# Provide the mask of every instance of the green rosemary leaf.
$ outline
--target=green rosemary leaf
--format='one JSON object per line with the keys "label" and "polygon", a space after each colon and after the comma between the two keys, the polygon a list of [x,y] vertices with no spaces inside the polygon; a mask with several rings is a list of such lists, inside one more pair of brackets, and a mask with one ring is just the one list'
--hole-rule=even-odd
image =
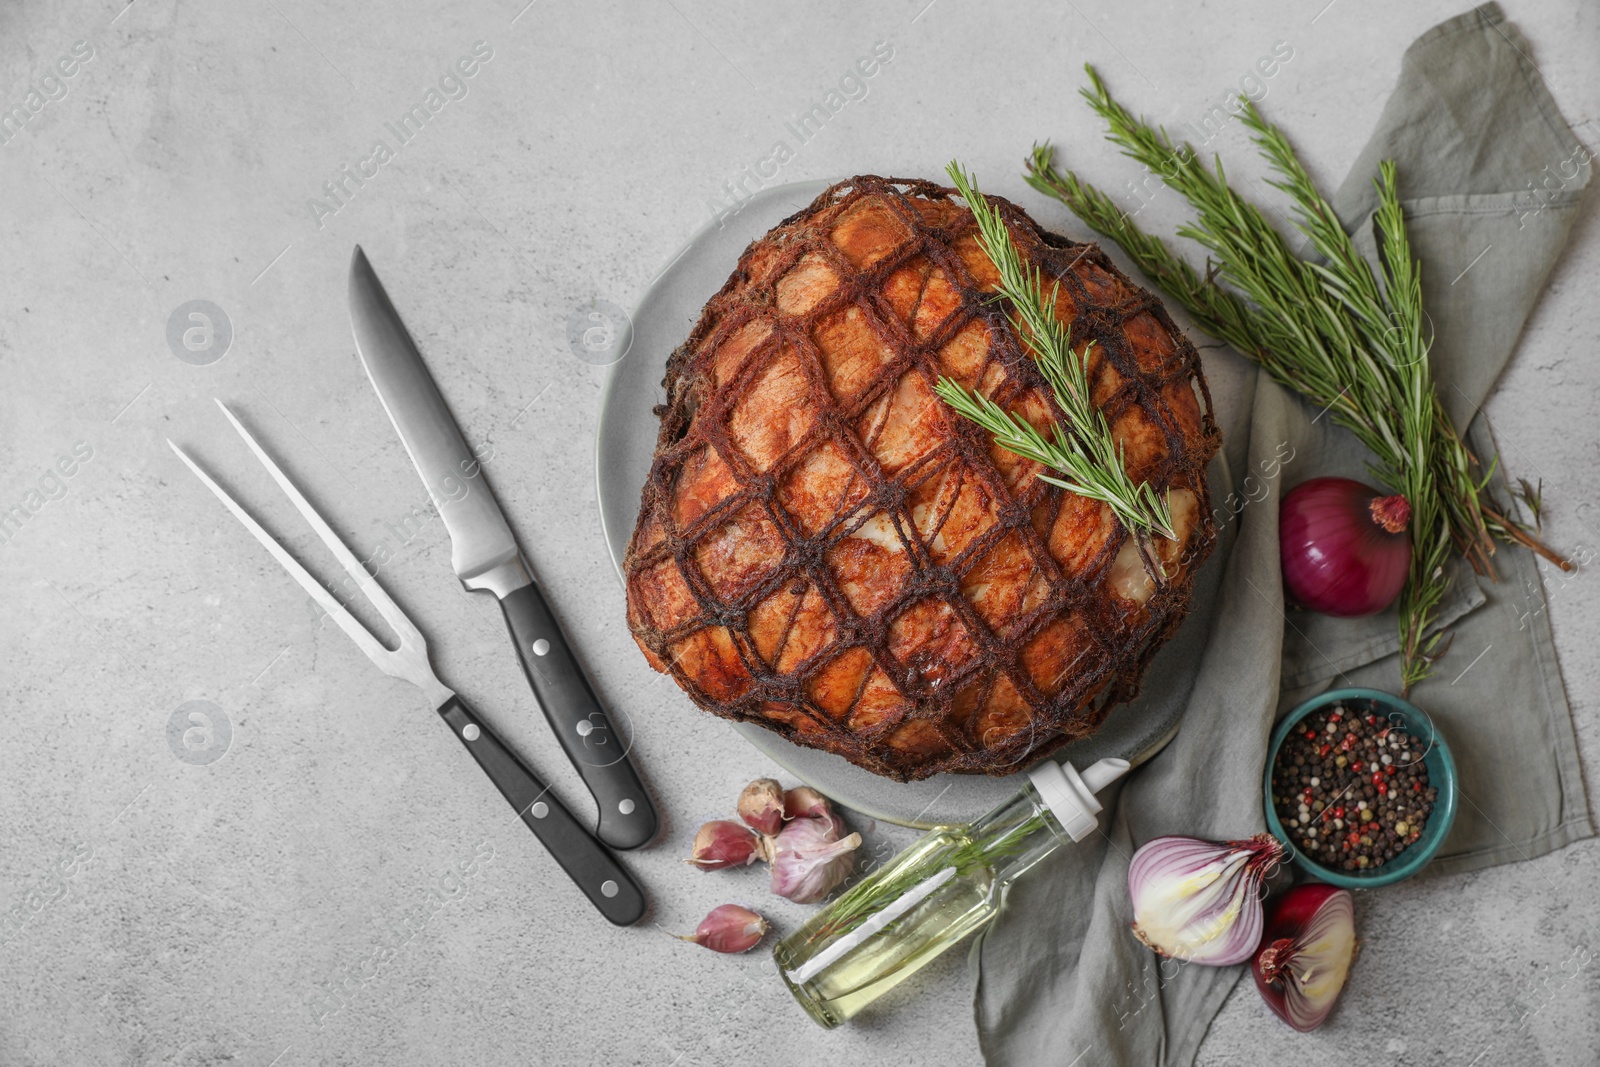
{"label": "green rosemary leaf", "polygon": [[1072,349],[1070,328],[1056,317],[1057,282],[1047,291],[1041,270],[1026,263],[997,208],[982,195],[971,176],[954,160],[946,171],[975,217],[979,243],[999,273],[999,292],[1021,324],[1020,334],[1066,417],[1066,426],[1057,425],[1048,438],[1024,419],[1005,410],[990,398],[945,377],[937,383],[937,394],[964,418],[985,429],[1001,447],[1046,466],[1062,477],[1040,475],[1041,479],[1107,505],[1120,522],[1137,536],[1157,535],[1176,540],[1169,501],[1147,483],[1134,483],[1125,466],[1123,454],[1099,408],[1094,404],[1087,376],[1087,361],[1092,341],[1079,353]]}

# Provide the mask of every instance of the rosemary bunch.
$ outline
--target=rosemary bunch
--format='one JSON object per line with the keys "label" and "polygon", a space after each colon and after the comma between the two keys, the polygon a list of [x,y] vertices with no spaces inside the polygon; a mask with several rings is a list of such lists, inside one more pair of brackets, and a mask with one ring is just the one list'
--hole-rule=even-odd
{"label": "rosemary bunch", "polygon": [[1481,573],[1491,573],[1496,539],[1527,545],[1564,568],[1569,566],[1488,498],[1485,487],[1494,465],[1483,472],[1452,426],[1431,381],[1418,266],[1408,246],[1392,163],[1385,162],[1376,181],[1380,204],[1376,216],[1382,283],[1358,252],[1279,129],[1265,121],[1251,102],[1243,100],[1241,118],[1278,177],[1270,183],[1292,198],[1296,225],[1323,262],[1300,260],[1262,214],[1230,187],[1219,158],[1212,169],[1201,163],[1191,145],[1175,142],[1117,104],[1091,66],[1091,86],[1081,94],[1109,126],[1108,138],[1184,196],[1197,216],[1177,231],[1208,251],[1208,270],[1203,276],[1157,237],[1144,233],[1105,194],[1070,171],[1056,171],[1050,145],[1035,145],[1026,176],[1031,186],[1062,201],[1094,230],[1118,242],[1160,289],[1184,307],[1201,327],[1264,367],[1274,379],[1320,407],[1373,452],[1372,474],[1411,502],[1412,567],[1399,604],[1404,689],[1427,676],[1441,651],[1439,633],[1428,635],[1449,582],[1443,567],[1454,547]]}
{"label": "rosemary bunch", "polygon": [[1142,538],[1151,533],[1176,540],[1169,503],[1147,482],[1134,483],[1126,469],[1122,447],[1114,438],[1102,411],[1094,404],[1087,376],[1087,360],[1092,341],[1079,354],[1071,346],[1070,328],[1055,316],[1058,283],[1047,294],[1040,269],[1025,262],[998,210],[980,194],[971,176],[952,160],[946,172],[974,214],[980,245],[996,267],[1000,280],[999,295],[1008,302],[1021,327],[1019,331],[1067,418],[1067,425],[1053,424],[1049,436],[980,392],[967,389],[949,377],[940,377],[935,390],[957,413],[986,430],[1000,446],[1024,458],[1038,462],[1065,477],[1039,474],[1039,479],[1107,505],[1129,531]]}

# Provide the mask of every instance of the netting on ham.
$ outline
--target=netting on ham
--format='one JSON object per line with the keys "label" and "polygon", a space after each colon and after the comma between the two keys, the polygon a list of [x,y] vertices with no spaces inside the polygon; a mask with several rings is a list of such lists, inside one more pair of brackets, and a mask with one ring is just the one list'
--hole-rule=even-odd
{"label": "netting on ham", "polygon": [[1059,284],[1056,310],[1089,360],[1089,381],[1134,477],[1169,490],[1181,539],[1140,545],[1104,506],[1038,480],[1039,466],[1000,449],[936,398],[934,386],[941,374],[984,393],[1042,429],[1064,417],[993,290],[998,279],[977,242],[972,216],[953,191],[927,182],[862,176],[837,185],[753,244],[668,364],[657,449],[624,565],[630,629],[654,668],[670,673],[700,707],[727,718],[759,723],[800,744],[834,752],[873,772],[905,781],[944,772],[1006,774],[1097,728],[1112,705],[1136,696],[1145,664],[1185,615],[1195,574],[1216,537],[1205,472],[1220,443],[1199,358],[1154,296],[1130,283],[1098,247],[1050,235],[1009,202],[992,196],[1023,254]]}

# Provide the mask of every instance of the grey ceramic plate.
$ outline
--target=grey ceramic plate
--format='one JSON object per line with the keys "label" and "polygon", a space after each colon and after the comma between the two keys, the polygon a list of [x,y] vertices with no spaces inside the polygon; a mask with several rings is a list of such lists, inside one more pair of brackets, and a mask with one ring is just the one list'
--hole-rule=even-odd
{"label": "grey ceramic plate", "polygon": [[[696,235],[651,286],[632,315],[631,338],[621,341],[622,358],[612,366],[602,402],[596,453],[599,504],[605,538],[618,573],[637,515],[641,491],[652,461],[659,424],[651,410],[665,399],[661,383],[668,356],[689,334],[705,302],[721,288],[748,243],[808,204],[831,183],[815,181],[777,187],[754,194],[736,216],[713,222]],[[731,724],[765,755],[798,778],[854,810],[898,824],[922,827],[971,821],[1014,793],[1019,784],[1014,777],[943,775],[914,783],[897,783],[862,770],[835,755],[797,746],[762,728],[746,724]],[[1201,654],[1231,532],[1231,524],[1197,579],[1191,616],[1149,665],[1142,694],[1135,702],[1114,708],[1097,734],[1060,750],[1058,757],[1081,767],[1110,755],[1138,763],[1152,756],[1175,735],[1188,693],[1189,673],[1171,668]],[[1232,484],[1220,455],[1208,471],[1213,502],[1225,500]],[[684,695],[683,714],[701,714]]]}

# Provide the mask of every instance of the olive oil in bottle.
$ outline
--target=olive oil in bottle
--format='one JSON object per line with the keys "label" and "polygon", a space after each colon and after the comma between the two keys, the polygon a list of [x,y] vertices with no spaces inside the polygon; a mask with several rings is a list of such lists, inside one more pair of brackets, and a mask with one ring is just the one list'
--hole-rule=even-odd
{"label": "olive oil in bottle", "polygon": [[1013,797],[970,825],[935,830],[854,886],[773,949],[775,961],[791,991],[815,1021],[830,1029],[845,1021],[988,922],[998,913],[1006,886],[1066,841],[1079,841],[1096,827],[1096,815],[1101,807],[1093,794],[1128,770],[1125,760],[1103,759],[1080,774],[1073,767],[1048,761],[1029,771],[1029,782]]}

